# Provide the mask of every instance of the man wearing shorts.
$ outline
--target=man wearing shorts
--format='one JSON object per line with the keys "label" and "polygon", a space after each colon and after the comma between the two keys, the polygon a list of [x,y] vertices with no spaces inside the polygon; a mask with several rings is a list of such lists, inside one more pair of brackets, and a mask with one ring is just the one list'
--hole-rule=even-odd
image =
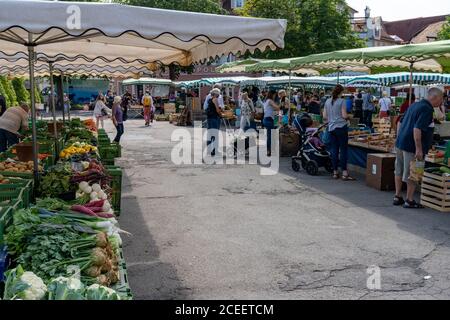
{"label": "man wearing shorts", "polygon": [[[414,200],[414,195],[416,186],[415,182],[409,179],[411,161],[416,160],[423,161],[425,153],[426,155],[432,143],[434,127],[433,122],[433,108],[441,106],[443,97],[442,91],[438,88],[431,88],[428,92],[427,98],[412,105],[407,111],[399,124],[396,145],[397,151],[395,169],[395,178],[396,194],[394,198],[394,205],[397,206],[403,205],[404,208],[412,208],[414,209],[423,207]],[[402,185],[404,181],[407,185],[406,202],[402,196]]]}

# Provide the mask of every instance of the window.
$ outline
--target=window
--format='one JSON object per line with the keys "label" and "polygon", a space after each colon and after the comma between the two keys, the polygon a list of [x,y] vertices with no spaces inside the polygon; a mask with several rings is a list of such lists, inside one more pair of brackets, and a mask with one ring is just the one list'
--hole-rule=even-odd
{"label": "window", "polygon": [[231,3],[231,7],[234,8],[240,8],[244,6],[245,0],[232,0]]}

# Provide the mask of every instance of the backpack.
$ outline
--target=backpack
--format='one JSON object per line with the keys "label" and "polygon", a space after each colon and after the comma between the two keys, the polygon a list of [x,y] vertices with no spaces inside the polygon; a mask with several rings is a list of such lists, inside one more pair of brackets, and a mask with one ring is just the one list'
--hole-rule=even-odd
{"label": "backpack", "polygon": [[151,105],[151,97],[149,96],[144,96],[143,106],[144,105],[146,107],[150,107]]}

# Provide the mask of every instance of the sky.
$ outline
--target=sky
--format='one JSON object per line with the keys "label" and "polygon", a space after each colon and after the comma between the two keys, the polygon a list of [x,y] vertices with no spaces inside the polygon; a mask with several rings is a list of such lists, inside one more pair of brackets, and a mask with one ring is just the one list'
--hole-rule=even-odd
{"label": "sky", "polygon": [[356,15],[358,17],[363,17],[365,7],[369,6],[371,10],[371,16],[381,16],[384,21],[391,21],[422,17],[450,14],[450,0],[347,0],[347,3],[353,8],[359,11]]}

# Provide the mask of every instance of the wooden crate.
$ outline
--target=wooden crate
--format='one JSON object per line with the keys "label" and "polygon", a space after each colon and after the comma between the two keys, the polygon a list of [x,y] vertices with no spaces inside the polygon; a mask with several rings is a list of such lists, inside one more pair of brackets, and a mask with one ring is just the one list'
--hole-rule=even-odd
{"label": "wooden crate", "polygon": [[422,182],[421,197],[421,204],[426,207],[434,209],[441,212],[450,212],[450,176],[444,176],[432,173],[425,172]]}

